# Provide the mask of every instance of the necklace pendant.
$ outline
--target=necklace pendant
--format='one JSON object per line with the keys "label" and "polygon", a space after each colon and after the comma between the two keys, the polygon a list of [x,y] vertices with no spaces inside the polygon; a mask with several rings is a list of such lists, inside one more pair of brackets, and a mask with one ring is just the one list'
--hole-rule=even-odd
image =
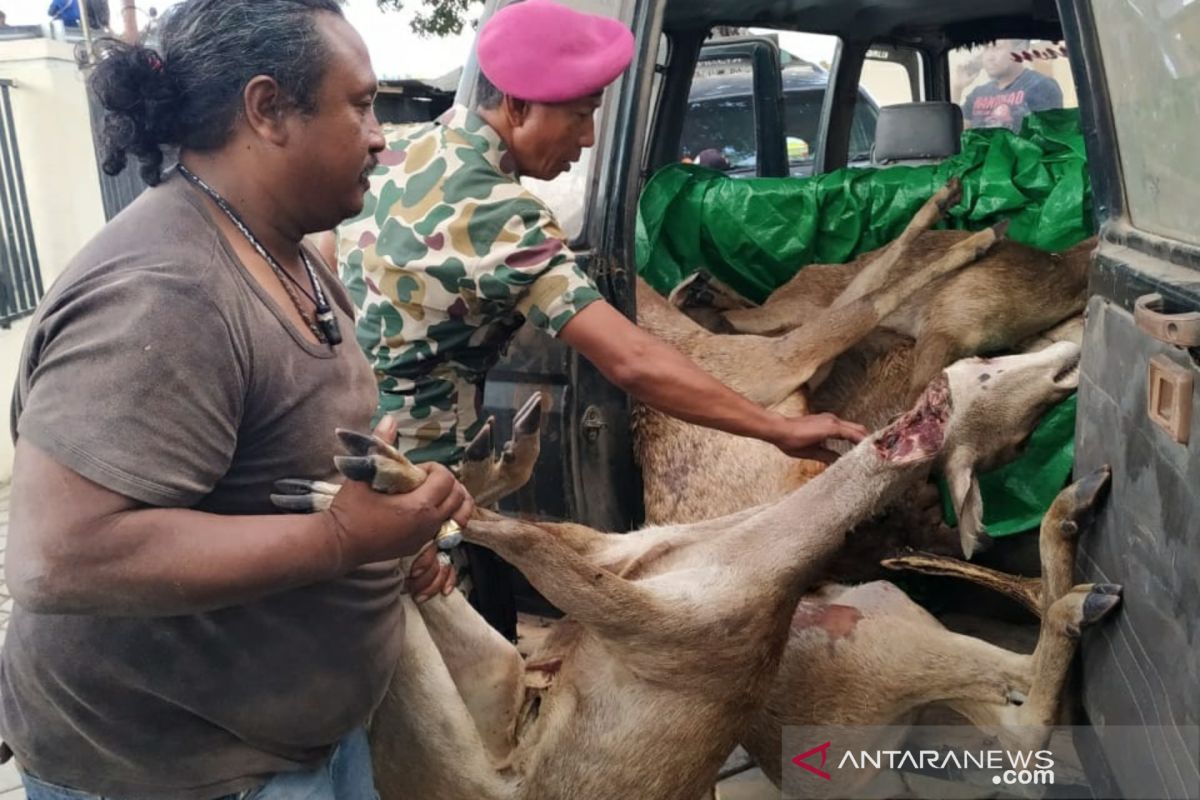
{"label": "necklace pendant", "polygon": [[338,346],[342,341],[342,337],[339,324],[331,309],[326,309],[323,310],[319,309],[317,315],[317,324],[320,330],[322,337],[330,346]]}

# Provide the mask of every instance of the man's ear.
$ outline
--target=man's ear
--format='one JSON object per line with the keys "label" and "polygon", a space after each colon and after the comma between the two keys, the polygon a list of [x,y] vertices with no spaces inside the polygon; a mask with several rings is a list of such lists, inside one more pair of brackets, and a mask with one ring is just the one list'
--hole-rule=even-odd
{"label": "man's ear", "polygon": [[261,138],[279,146],[286,144],[288,133],[286,123],[287,112],[292,108],[275,79],[269,76],[261,75],[253,78],[246,86],[243,93],[243,108],[247,125]]}
{"label": "man's ear", "polygon": [[502,109],[506,117],[510,127],[514,129],[520,127],[529,117],[531,106],[529,102],[506,95],[502,101]]}

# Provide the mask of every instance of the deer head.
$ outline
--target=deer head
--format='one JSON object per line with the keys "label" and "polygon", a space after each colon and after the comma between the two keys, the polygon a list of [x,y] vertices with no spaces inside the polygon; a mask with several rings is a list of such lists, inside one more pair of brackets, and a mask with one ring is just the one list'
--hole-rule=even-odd
{"label": "deer head", "polygon": [[970,558],[984,534],[982,502],[976,472],[1011,461],[1048,408],[1064,399],[1077,388],[1080,348],[1071,342],[1060,342],[1040,352],[996,358],[973,358],[960,361],[947,368],[943,374],[953,404],[946,427],[941,463],[952,496],[965,557]]}

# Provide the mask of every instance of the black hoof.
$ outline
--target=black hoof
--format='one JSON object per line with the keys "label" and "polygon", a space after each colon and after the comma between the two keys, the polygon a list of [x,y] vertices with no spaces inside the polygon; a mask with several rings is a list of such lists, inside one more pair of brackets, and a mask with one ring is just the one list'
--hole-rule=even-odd
{"label": "black hoof", "polygon": [[947,182],[946,187],[949,191],[948,196],[938,203],[939,212],[943,214],[947,212],[949,208],[955,205],[961,200],[962,194],[962,185],[959,178],[954,177]]}
{"label": "black hoof", "polygon": [[536,433],[540,427],[542,408],[542,396],[540,392],[535,392],[526,402],[518,412],[514,419],[514,435],[526,435]]}
{"label": "black hoof", "polygon": [[343,445],[352,456],[365,456],[371,453],[376,444],[375,438],[358,432],[339,428],[336,432],[339,439]]}
{"label": "black hoof", "polygon": [[1108,615],[1121,601],[1121,587],[1113,584],[1101,584],[1093,587],[1088,596],[1084,601],[1082,609],[1082,621],[1084,625],[1091,625]]}
{"label": "black hoof", "polygon": [[348,479],[372,484],[377,474],[377,470],[374,460],[368,457],[344,456],[335,456],[334,460],[338,471]]}
{"label": "black hoof", "polygon": [[277,508],[290,513],[311,513],[318,510],[315,504],[313,495],[309,494],[302,495],[296,494],[271,494],[270,499]]}
{"label": "black hoof", "polygon": [[314,481],[298,479],[283,479],[275,482],[274,487],[277,493],[283,495],[307,495],[314,493]]}
{"label": "black hoof", "polygon": [[493,449],[494,418],[489,418],[467,447],[463,455],[466,461],[476,462],[488,460],[491,456]]}
{"label": "black hoof", "polygon": [[1111,476],[1111,469],[1106,465],[1095,470],[1074,483],[1070,488],[1075,516],[1092,509],[1096,504],[1104,490],[1108,487]]}

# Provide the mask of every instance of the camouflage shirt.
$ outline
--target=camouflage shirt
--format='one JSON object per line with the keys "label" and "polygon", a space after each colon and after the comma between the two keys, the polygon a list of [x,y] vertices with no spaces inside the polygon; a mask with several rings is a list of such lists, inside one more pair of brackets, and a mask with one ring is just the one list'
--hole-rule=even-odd
{"label": "camouflage shirt", "polygon": [[602,297],[580,268],[549,208],[519,183],[514,161],[496,131],[470,110],[456,106],[433,124],[390,131],[361,214],[338,228],[338,257],[343,279],[358,308],[357,339],[375,369],[380,395],[379,413],[393,415],[399,424],[401,448],[415,460],[454,464],[479,427],[485,375],[525,319],[554,336],[586,305]]}

